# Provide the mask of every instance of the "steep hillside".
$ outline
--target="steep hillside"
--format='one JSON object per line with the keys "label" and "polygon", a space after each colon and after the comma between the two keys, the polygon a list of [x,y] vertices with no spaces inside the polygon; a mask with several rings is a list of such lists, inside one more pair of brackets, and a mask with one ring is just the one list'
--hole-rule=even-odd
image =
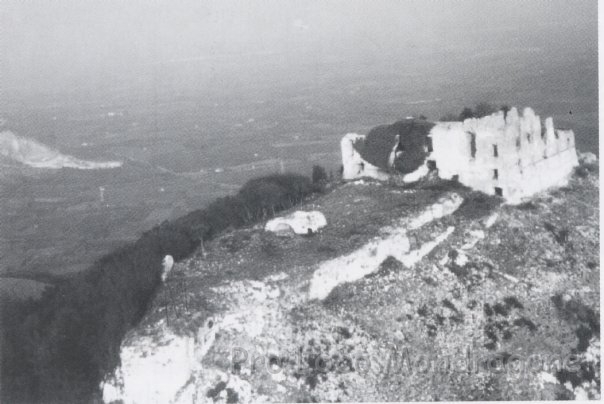
{"label": "steep hillside", "polygon": [[307,236],[268,234],[261,225],[224,234],[191,258],[176,264],[143,320],[122,342],[121,365],[102,385],[104,399],[135,402],[362,401],[469,400],[521,400],[598,397],[599,388],[599,249],[598,168],[591,166],[578,169],[568,187],[541,194],[530,202],[514,207],[448,182],[426,182],[410,189],[362,180],[347,184],[298,209],[323,211],[328,224],[321,232]]}

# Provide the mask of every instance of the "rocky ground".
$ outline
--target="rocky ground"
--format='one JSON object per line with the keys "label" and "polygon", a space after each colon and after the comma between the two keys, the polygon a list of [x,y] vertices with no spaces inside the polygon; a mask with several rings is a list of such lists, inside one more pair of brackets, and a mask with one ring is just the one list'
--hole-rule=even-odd
{"label": "rocky ground", "polygon": [[176,264],[141,324],[126,336],[121,352],[122,366],[102,384],[104,399],[131,402],[367,401],[466,400],[517,400],[598,398],[600,389],[599,318],[599,201],[598,167],[581,167],[566,187],[544,193],[519,206],[502,205],[501,201],[449,183],[429,181],[411,188],[361,181],[338,186],[297,210],[321,210],[329,223],[320,232],[306,236],[265,232],[262,225],[230,232],[207,244],[192,258]]}

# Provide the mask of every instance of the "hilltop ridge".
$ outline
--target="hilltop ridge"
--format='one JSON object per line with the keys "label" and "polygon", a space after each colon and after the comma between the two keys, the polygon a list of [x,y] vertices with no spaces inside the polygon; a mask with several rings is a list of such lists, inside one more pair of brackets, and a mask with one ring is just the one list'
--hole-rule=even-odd
{"label": "hilltop ridge", "polygon": [[206,244],[203,250],[176,264],[140,324],[125,337],[120,351],[121,365],[102,382],[103,400],[181,402],[465,400],[521,400],[597,397],[599,390],[599,289],[598,166],[584,164],[576,170],[567,187],[543,192],[519,206],[504,205],[500,198],[485,195],[448,181],[426,180],[414,186],[401,187],[375,181],[359,180],[340,186],[294,210],[319,210],[327,217],[327,227],[312,236],[281,236],[263,230],[262,224],[226,233]]}

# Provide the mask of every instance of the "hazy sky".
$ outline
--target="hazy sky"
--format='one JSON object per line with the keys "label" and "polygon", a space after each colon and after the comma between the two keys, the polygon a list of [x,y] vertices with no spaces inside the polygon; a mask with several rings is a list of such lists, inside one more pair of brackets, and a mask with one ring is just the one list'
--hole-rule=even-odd
{"label": "hazy sky", "polygon": [[33,92],[48,89],[64,89],[73,85],[100,84],[103,80],[130,77],[156,64],[218,63],[225,58],[241,61],[242,68],[254,57],[261,58],[265,55],[282,55],[287,63],[296,64],[301,58],[362,57],[366,54],[413,49],[435,51],[467,41],[475,41],[476,46],[499,46],[502,38],[531,38],[530,43],[552,40],[543,35],[543,27],[550,27],[549,31],[570,32],[561,38],[571,38],[577,46],[597,50],[597,0],[499,0],[398,0],[394,1],[374,0],[184,1],[94,0],[2,0],[0,4],[1,12],[2,88]]}

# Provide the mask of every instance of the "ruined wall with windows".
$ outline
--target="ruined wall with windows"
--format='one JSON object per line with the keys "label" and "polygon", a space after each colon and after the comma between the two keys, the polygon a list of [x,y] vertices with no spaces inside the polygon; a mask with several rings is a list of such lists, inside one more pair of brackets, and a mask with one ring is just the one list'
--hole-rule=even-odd
{"label": "ruined wall with windows", "polygon": [[[524,198],[553,186],[565,186],[574,167],[578,165],[574,134],[571,130],[555,130],[551,116],[543,121],[528,107],[520,115],[515,107],[506,113],[502,111],[480,118],[470,118],[460,122],[438,122],[428,128],[425,140],[425,159],[414,171],[403,176],[405,182],[415,181],[430,171],[437,170],[439,178],[455,180],[467,186],[485,193],[504,197],[508,202],[518,203]],[[371,177],[382,180],[388,178],[391,171],[369,163],[363,156],[364,142],[369,141],[367,136],[349,133],[342,139],[343,179],[348,180],[364,177]],[[400,144],[387,145],[382,152],[384,161],[392,160],[390,154],[400,155]],[[400,142],[404,133],[395,138],[395,142]],[[404,151],[400,157],[405,158]]]}
{"label": "ruined wall with windows", "polygon": [[478,119],[473,118],[460,122],[438,122],[430,132],[432,151],[428,158],[437,169],[439,177],[446,179],[455,179],[465,185],[488,194],[499,195],[513,203],[518,202],[523,198],[553,186],[565,185],[573,168],[578,165],[574,134],[571,130],[555,130],[552,118],[548,118],[542,123],[539,117],[529,108],[525,108],[521,116],[514,107],[506,114],[500,112]]}
{"label": "ruined wall with windows", "polygon": [[389,178],[389,174],[385,171],[363,159],[357,148],[359,144],[364,142],[366,137],[367,136],[355,133],[347,133],[342,139],[340,144],[342,157],[342,178],[345,180],[353,180],[359,178],[368,177],[380,180],[386,180]]}

